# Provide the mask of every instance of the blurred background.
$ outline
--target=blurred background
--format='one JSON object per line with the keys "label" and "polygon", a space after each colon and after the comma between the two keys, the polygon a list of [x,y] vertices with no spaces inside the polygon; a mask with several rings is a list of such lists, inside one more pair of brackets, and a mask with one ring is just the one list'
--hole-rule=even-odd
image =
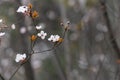
{"label": "blurred background", "polygon": [[[43,26],[44,31],[46,31],[49,35],[53,34],[57,34],[62,35],[63,30],[59,23],[63,22],[66,26],[67,21],[70,21],[70,28],[64,41],[57,49],[53,51],[49,51],[42,54],[35,54],[30,58],[32,59],[19,69],[19,70],[15,75],[12,80],[120,80],[120,66],[119,68],[120,60],[120,36],[119,38],[120,28],[119,24],[120,20],[120,9],[119,0],[0,0],[0,19],[4,19],[3,20],[6,26],[10,26],[15,23],[16,29],[11,31],[7,30],[7,32],[3,38],[1,38],[0,49],[0,72],[3,77],[8,80],[14,72],[18,65],[15,61],[15,57],[17,53],[28,53],[29,55],[30,49],[30,42],[29,35],[35,33],[35,29],[32,21],[29,17],[22,14],[15,13],[19,6],[24,5],[28,5],[29,3],[33,4],[34,9],[39,12],[39,18],[35,19],[35,24]],[[51,48],[52,43],[45,40],[38,39],[34,48],[35,51],[40,51],[45,50]],[[0,27],[5,26],[4,25],[0,25]]]}

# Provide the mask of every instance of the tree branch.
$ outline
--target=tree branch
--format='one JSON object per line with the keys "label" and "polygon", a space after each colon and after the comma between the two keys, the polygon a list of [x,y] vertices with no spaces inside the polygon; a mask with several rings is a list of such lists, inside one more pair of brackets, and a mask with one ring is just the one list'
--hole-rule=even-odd
{"label": "tree branch", "polygon": [[14,72],[9,79],[10,80],[11,80],[20,68],[22,65],[20,64]]}

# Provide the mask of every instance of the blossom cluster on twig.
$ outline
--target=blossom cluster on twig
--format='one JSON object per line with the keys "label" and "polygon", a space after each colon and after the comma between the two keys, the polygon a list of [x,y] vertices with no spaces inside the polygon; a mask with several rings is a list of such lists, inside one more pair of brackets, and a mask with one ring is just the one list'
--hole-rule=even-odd
{"label": "blossom cluster on twig", "polygon": [[[67,26],[63,25],[63,22],[62,25],[64,29],[62,37],[57,34],[56,35],[50,34],[52,35],[48,35],[47,32],[45,32],[42,28],[42,26],[38,25],[35,24],[34,20],[39,17],[39,15],[37,11],[35,10],[33,10],[33,8],[32,4],[29,4],[26,6],[27,5],[21,6],[15,11],[18,13],[25,14],[23,15],[28,16],[32,19],[34,26],[34,27],[36,30],[37,34],[34,34],[30,35],[31,44],[30,42],[31,46],[30,45],[31,49],[31,54],[22,53],[24,54],[21,53],[20,55],[20,53],[16,54],[15,62],[20,63],[20,66],[21,66],[29,60],[33,54],[46,52],[49,51],[53,50],[54,49],[62,43],[64,39],[64,37],[66,33],[69,28],[69,22]],[[33,49],[34,46],[36,41],[39,37],[41,40],[47,39],[45,40],[47,40],[51,42],[53,42],[53,44],[54,44],[52,48],[38,52],[35,52]],[[13,79],[12,78],[18,70],[20,68],[19,66],[14,73],[12,75],[9,80]],[[12,24],[10,28],[14,30],[15,28],[16,30],[16,28],[15,24]],[[0,37],[1,37],[5,35],[5,32],[0,32]],[[25,29],[21,29],[20,32],[22,33],[26,32]],[[0,23],[2,23],[2,19],[0,19]],[[47,35],[49,37],[46,39]]]}

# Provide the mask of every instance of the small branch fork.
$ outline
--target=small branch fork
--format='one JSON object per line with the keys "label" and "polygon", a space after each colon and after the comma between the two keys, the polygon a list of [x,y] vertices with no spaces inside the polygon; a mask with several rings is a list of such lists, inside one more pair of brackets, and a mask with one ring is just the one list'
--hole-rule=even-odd
{"label": "small branch fork", "polygon": [[[33,49],[36,42],[37,38],[33,41],[31,39],[30,46],[30,54],[27,54],[27,58],[23,61],[20,61],[20,62],[18,66],[12,74],[8,80],[12,80],[12,79],[18,71],[24,64],[28,62],[33,54],[41,54],[46,52],[55,50],[59,45],[60,47],[60,45],[63,41],[65,37],[68,30],[69,30],[69,26],[70,22],[67,22],[67,25],[64,25],[62,22],[61,25],[64,29],[61,39],[61,41],[56,41],[52,47],[52,48],[45,50],[37,52],[36,53]],[[29,15],[33,23],[33,26],[36,27],[35,20],[36,19],[32,17],[32,11],[31,9],[29,14],[31,15]],[[57,60],[58,63],[60,67],[61,66],[60,61],[56,56]],[[0,73],[0,76],[1,80],[5,80],[5,79]],[[65,73],[64,72],[61,67],[61,72]],[[65,74],[62,75],[65,76]],[[67,78],[63,79],[66,80],[66,79]],[[37,33],[37,30],[36,31]]]}
{"label": "small branch fork", "polygon": [[[34,51],[29,55],[28,56],[28,57],[25,61],[25,62],[19,64],[19,65],[12,75],[11,76],[9,80],[13,80],[12,79],[17,72],[20,68],[22,66],[27,62],[28,62],[32,55],[35,54],[40,54],[50,51],[54,50],[62,43],[55,43],[53,47],[47,50],[45,50],[38,52],[34,52]],[[33,45],[31,49],[33,50],[33,46],[34,47]],[[65,30],[64,34],[64,36],[66,32]],[[4,80],[6,79],[1,79]],[[3,78],[2,76],[1,78]],[[63,37],[63,39],[64,39],[64,38]]]}

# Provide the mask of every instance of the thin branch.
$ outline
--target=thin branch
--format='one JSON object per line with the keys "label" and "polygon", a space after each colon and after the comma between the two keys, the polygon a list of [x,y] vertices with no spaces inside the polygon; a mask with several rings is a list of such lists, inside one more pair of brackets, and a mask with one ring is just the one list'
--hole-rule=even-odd
{"label": "thin branch", "polygon": [[66,34],[66,30],[64,30],[62,38],[64,39],[64,38]]}
{"label": "thin branch", "polygon": [[[56,45],[58,46],[54,46],[50,49],[39,52],[35,52],[28,56],[28,57],[25,62],[25,63],[19,65],[15,71],[12,75],[9,80],[11,80],[20,68],[23,64],[24,64],[30,59],[33,54],[41,53],[53,50],[61,44]],[[4,80],[4,79],[3,78],[3,80]]]}
{"label": "thin branch", "polygon": [[36,26],[35,21],[32,17],[31,18],[33,22],[34,28]]}
{"label": "thin branch", "polygon": [[51,51],[55,48],[53,47],[47,50],[45,50],[38,52],[34,52],[33,54],[43,53],[46,52]]}
{"label": "thin branch", "polygon": [[31,53],[32,52],[34,52],[33,47],[33,43],[31,39],[30,44]]}
{"label": "thin branch", "polygon": [[20,68],[22,65],[20,64],[15,71],[11,76],[9,79],[10,80],[11,80]]}

